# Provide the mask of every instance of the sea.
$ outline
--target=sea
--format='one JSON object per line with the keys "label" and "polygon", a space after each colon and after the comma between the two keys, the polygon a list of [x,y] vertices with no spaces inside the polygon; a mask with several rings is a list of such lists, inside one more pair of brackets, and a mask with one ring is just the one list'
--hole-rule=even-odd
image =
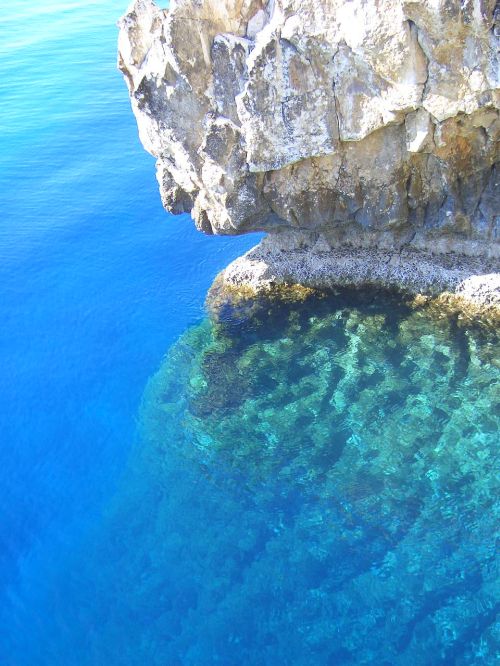
{"label": "sea", "polygon": [[499,664],[500,645],[498,551],[500,521],[498,336],[491,325],[428,306],[417,307],[401,297],[368,290],[308,296],[305,300],[227,305],[208,318],[204,304],[208,288],[219,271],[257,242],[261,236],[211,237],[198,233],[188,215],[173,217],[161,208],[152,158],[141,147],[125,84],[116,68],[117,18],[126,11],[126,0],[11,0],[0,9],[0,205],[0,665],[5,666],[241,666]]}

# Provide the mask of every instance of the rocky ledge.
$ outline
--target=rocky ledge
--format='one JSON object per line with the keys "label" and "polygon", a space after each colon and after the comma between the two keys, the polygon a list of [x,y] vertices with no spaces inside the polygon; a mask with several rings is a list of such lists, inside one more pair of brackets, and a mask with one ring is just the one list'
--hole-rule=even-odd
{"label": "rocky ledge", "polygon": [[169,9],[161,9],[151,0],[135,0],[120,22],[119,66],[126,78],[142,144],[157,158],[157,175],[164,207],[172,213],[191,212],[197,228],[208,234],[238,234],[259,230],[268,234],[258,246],[227,268],[220,280],[229,286],[267,289],[271,285],[289,282],[321,287],[339,284],[374,284],[401,288],[414,293],[452,292],[482,305],[500,306],[500,266],[498,173],[500,7],[492,0],[259,0],[171,0]]}

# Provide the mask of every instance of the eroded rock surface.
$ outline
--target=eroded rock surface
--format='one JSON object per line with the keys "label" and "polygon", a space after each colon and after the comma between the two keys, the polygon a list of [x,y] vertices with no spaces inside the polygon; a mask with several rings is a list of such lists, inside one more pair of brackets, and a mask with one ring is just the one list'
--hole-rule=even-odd
{"label": "eroded rock surface", "polygon": [[206,233],[235,234],[262,229],[289,246],[298,238],[310,248],[320,245],[323,253],[344,248],[397,252],[402,251],[481,258],[484,273],[494,273],[500,253],[498,201],[499,71],[498,61],[500,9],[493,0],[380,0],[268,0],[171,0],[170,9],[161,9],[151,0],[135,0],[120,22],[119,66],[126,77],[142,143],[157,159],[157,174],[164,207],[174,213],[190,211],[198,228]]}

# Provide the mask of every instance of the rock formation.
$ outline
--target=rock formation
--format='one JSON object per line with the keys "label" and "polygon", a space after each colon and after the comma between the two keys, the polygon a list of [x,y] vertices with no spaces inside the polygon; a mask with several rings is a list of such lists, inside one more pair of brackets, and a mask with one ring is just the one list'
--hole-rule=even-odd
{"label": "rock formation", "polygon": [[[118,554],[131,566],[123,544],[138,548],[132,563],[139,584],[128,587],[111,575],[121,605],[125,594],[129,608],[154,608],[146,623],[131,622],[139,644],[153,647],[155,660],[143,658],[143,664],[227,664],[315,666],[497,666],[500,594],[496,553],[500,530],[498,455],[498,345],[486,330],[456,317],[435,317],[426,306],[409,310],[399,298],[385,299],[365,289],[307,299],[299,304],[271,301],[249,320],[226,318],[221,326],[206,321],[186,331],[170,350],[144,393],[138,422],[142,439],[137,451],[144,465],[130,465],[134,476],[125,479],[119,518],[105,533],[116,544],[116,526],[121,526]],[[106,558],[103,576],[117,563]]]}
{"label": "rock formation", "polygon": [[225,275],[230,283],[260,286],[285,280],[323,286],[339,282],[368,282],[403,286],[411,291],[457,290],[488,303],[499,301],[498,278],[489,274],[487,281],[470,276],[495,273],[500,255],[498,202],[499,66],[500,7],[492,0],[252,0],[171,0],[170,9],[161,9],[151,0],[135,0],[120,22],[119,65],[126,79],[144,147],[157,158],[157,175],[164,207],[173,213],[190,212],[198,229],[209,234],[239,234],[254,230],[269,232],[263,243],[232,265]]}

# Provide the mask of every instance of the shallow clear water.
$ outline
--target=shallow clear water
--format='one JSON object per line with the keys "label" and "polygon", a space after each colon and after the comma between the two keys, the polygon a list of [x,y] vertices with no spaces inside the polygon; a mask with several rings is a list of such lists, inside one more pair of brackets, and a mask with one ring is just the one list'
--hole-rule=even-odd
{"label": "shallow clear water", "polygon": [[413,310],[386,295],[349,293],[289,306],[263,305],[250,320],[229,308],[216,326],[203,317],[203,297],[217,271],[255,242],[255,238],[219,239],[198,235],[189,219],[167,217],[159,203],[152,160],[139,145],[123,82],[115,69],[115,19],[125,9],[123,2],[51,2],[42,7],[18,0],[4,8],[0,28],[2,118],[0,262],[1,309],[0,350],[3,370],[0,399],[0,663],[8,666],[159,664],[495,664],[499,648],[498,525],[498,342],[491,333],[472,329],[454,316],[437,321],[428,310]]}
{"label": "shallow clear water", "polygon": [[[166,630],[170,642],[157,644],[158,663],[341,664],[493,664],[498,659],[500,602],[497,553],[500,519],[498,464],[498,342],[493,332],[469,326],[459,315],[438,318],[432,308],[413,309],[394,296],[364,292],[345,292],[293,306],[270,303],[253,312],[250,320],[229,308],[219,324],[204,323],[183,334],[145,391],[141,412],[141,432],[144,443],[131,474],[130,497],[116,503],[109,525],[114,531],[141,496],[141,508],[123,535],[125,542],[146,531],[151,538],[147,560],[137,558],[134,564],[115,549],[113,569],[125,563],[145,580],[130,592],[130,606],[140,603],[155,611],[143,630],[153,640]],[[158,591],[167,581],[170,594],[159,603]]]}

